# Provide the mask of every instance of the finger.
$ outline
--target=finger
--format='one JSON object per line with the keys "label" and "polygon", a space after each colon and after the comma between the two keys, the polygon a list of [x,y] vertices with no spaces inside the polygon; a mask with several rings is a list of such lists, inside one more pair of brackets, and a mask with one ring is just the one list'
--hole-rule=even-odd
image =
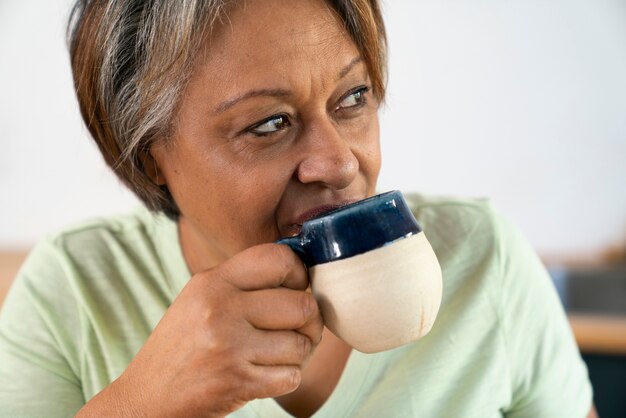
{"label": "finger", "polygon": [[249,352],[244,355],[252,365],[279,366],[284,365],[301,367],[310,356],[313,350],[313,345],[309,338],[295,331],[272,331],[256,330],[254,334],[250,336]]}
{"label": "finger", "polygon": [[277,397],[292,392],[298,388],[301,382],[301,369],[296,366],[265,366],[251,365],[249,372],[249,377],[247,380],[247,390],[249,399]]}
{"label": "finger", "polygon": [[243,290],[255,290],[283,286],[291,289],[302,290],[306,289],[309,284],[307,272],[302,262],[288,246],[276,244],[261,244],[247,249],[237,254],[218,267],[215,271],[223,274],[223,278],[236,287]]}
{"label": "finger", "polygon": [[271,330],[296,330],[310,339],[311,343],[315,345],[320,341],[323,328],[323,321],[317,303],[312,294],[304,291],[280,288],[241,293],[240,297],[244,312],[244,318],[253,326],[258,329]]}

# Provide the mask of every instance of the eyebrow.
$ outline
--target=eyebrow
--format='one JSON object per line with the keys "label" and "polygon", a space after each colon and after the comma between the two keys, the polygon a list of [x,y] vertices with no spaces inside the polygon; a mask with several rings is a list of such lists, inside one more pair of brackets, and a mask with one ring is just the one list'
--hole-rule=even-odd
{"label": "eyebrow", "polygon": [[351,62],[344,67],[339,73],[337,80],[338,81],[340,80],[348,74],[353,68],[353,67],[362,62],[363,62],[363,58],[359,55],[351,60]]}
{"label": "eyebrow", "polygon": [[247,99],[264,96],[265,97],[285,97],[291,95],[290,91],[283,89],[254,89],[256,90],[251,90],[239,95],[238,95],[223,102],[216,108],[215,113],[222,113],[232,107],[236,104]]}
{"label": "eyebrow", "polygon": [[[289,90],[281,89],[254,89],[235,96],[224,101],[217,106],[215,110],[216,114],[222,113],[231,108],[238,103],[245,100],[256,97],[276,97],[280,98],[289,96],[292,94]],[[338,81],[345,77],[357,64],[363,62],[363,58],[360,55],[351,60],[345,67],[341,69],[336,80]]]}

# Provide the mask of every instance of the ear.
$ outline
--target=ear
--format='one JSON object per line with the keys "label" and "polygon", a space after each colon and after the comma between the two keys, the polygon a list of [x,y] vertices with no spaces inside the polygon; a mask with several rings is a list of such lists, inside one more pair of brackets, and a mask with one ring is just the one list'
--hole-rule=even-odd
{"label": "ear", "polygon": [[166,180],[158,165],[157,161],[152,154],[152,150],[148,151],[143,151],[140,156],[145,174],[150,178],[155,185],[160,186],[167,185]]}

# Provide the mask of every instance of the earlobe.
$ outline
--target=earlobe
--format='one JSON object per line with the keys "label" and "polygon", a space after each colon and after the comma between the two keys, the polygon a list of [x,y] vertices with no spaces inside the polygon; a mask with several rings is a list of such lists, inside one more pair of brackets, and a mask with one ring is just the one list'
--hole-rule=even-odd
{"label": "earlobe", "polygon": [[151,150],[142,153],[141,159],[144,172],[152,181],[155,185],[160,186],[167,185],[165,177],[162,173],[160,169],[156,160],[152,154]]}

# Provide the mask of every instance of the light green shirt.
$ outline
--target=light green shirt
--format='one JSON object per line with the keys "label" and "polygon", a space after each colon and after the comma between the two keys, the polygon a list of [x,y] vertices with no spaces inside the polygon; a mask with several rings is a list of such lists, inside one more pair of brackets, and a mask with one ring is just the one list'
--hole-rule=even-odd
{"label": "light green shirt", "polygon": [[[563,311],[549,277],[532,249],[515,228],[497,214],[488,202],[429,198],[413,195],[407,197],[442,266],[444,285],[442,307],[431,333],[415,343],[379,354],[352,353],[334,392],[314,417],[405,417],[450,418],[474,417],[583,418],[590,409],[592,393],[586,368],[581,359]],[[142,209],[131,215],[93,221],[42,241],[32,252],[13,285],[0,314],[0,417],[70,417],[87,401],[122,373],[190,276],[179,245],[176,223]],[[236,417],[289,417],[273,399],[261,399],[250,402],[231,416]]]}

